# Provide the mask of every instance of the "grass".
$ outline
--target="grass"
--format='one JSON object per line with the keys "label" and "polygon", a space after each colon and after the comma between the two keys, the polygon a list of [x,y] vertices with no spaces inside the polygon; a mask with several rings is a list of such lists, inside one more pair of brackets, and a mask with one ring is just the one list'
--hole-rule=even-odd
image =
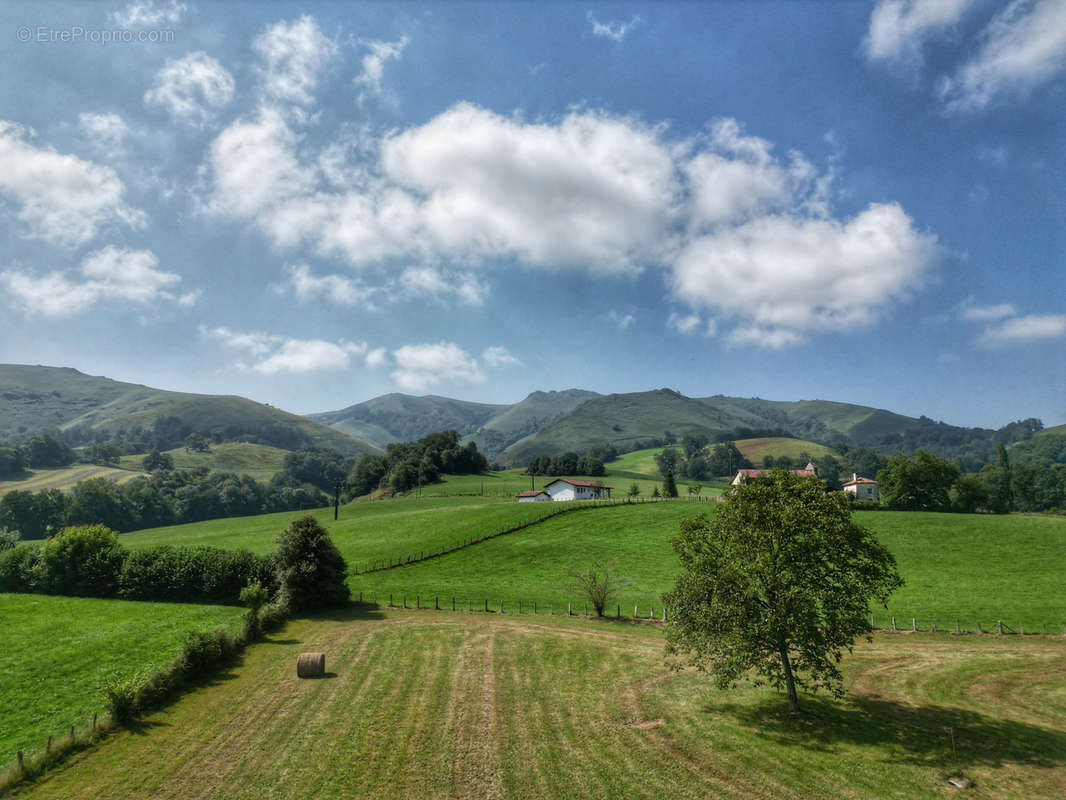
{"label": "grass", "polygon": [[558,509],[558,505],[546,503],[517,503],[512,500],[475,497],[445,498],[424,497],[350,504],[341,509],[339,521],[333,522],[333,508],[287,512],[250,517],[220,519],[119,535],[121,543],[133,549],[163,544],[186,545],[206,545],[264,553],[273,552],[278,537],[294,519],[309,513],[326,526],[333,540],[351,567],[373,561],[404,558],[420,551],[450,545],[467,538],[477,538],[521,523],[540,518]]}
{"label": "grass", "polygon": [[187,634],[194,629],[237,626],[244,610],[236,607],[154,603],[18,594],[0,594],[0,623],[4,631],[4,646],[0,654],[0,710],[0,769],[13,761],[18,748],[29,752],[43,750],[48,736],[68,736],[72,724],[80,729],[90,724],[93,713],[105,711],[104,682],[114,673],[126,678],[149,667],[167,664],[182,645]]}
{"label": "grass", "polygon": [[[1047,640],[880,635],[842,662],[850,696],[842,703],[804,697],[806,715],[784,715],[782,695],[768,689],[745,687],[722,693],[711,690],[705,675],[671,671],[664,661],[661,634],[650,626],[606,624],[542,617],[357,610],[291,623],[273,640],[250,647],[239,667],[68,763],[17,793],[23,798],[266,798],[313,797],[323,800],[382,797],[459,798],[675,798],[942,797],[948,776],[962,772],[975,782],[975,797],[1019,798],[1060,796],[1066,781],[1066,657],[1060,643]],[[328,677],[301,681],[292,666],[303,651],[326,652]],[[948,729],[956,734],[957,758],[951,752]]]}
{"label": "grass", "polygon": [[[833,453],[830,449],[820,444],[800,439],[776,437],[764,437],[740,440],[735,441],[738,450],[757,467],[762,467],[765,457],[769,455],[776,459],[786,456],[796,462],[800,461],[803,453],[816,460],[824,455]],[[806,464],[797,462],[794,467],[801,468]]]}
{"label": "grass", "polygon": [[[172,458],[176,469],[191,469],[205,466],[209,471],[228,472],[248,475],[257,480],[266,482],[282,469],[284,459],[289,451],[270,446],[243,442],[229,442],[220,444],[213,444],[208,452],[191,452],[182,447],[166,451]],[[144,455],[122,456],[120,463],[123,468],[133,470],[143,470]]]}
{"label": "grass", "polygon": [[[461,494],[480,495],[512,499],[519,492],[529,490],[531,483],[530,476],[522,469],[513,469],[497,472],[491,472],[481,475],[445,475],[442,482],[423,487],[423,496],[444,496]],[[612,462],[606,465],[607,474],[603,476],[566,476],[578,479],[592,480],[611,486],[613,499],[625,497],[633,483],[637,484],[643,497],[650,497],[653,490],[657,487],[661,490],[662,480],[656,474],[646,474],[617,467],[618,462]],[[533,480],[534,488],[540,489],[556,478],[548,476],[535,476]],[[679,492],[686,495],[689,483],[678,483]],[[704,483],[704,493],[711,492]]]}
{"label": "grass", "polygon": [[50,489],[70,490],[76,484],[83,480],[103,477],[121,484],[133,479],[140,473],[124,469],[106,466],[82,464],[78,464],[63,468],[31,470],[26,477],[13,480],[0,481],[0,497],[11,491],[22,490],[35,492]]}

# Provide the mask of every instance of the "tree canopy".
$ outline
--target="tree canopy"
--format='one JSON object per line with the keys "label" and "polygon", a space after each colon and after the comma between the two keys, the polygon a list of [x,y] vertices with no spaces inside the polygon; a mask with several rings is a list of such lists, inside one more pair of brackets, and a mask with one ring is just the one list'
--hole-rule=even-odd
{"label": "tree canopy", "polygon": [[674,618],[666,631],[669,651],[712,673],[715,684],[724,689],[752,671],[757,680],[786,690],[789,710],[798,710],[797,686],[843,694],[838,662],[844,650],[850,650],[857,636],[870,634],[869,601],[885,603],[890,593],[903,584],[891,554],[877,542],[871,531],[853,522],[843,493],[826,493],[820,481],[777,470],[766,477],[735,488],[711,519],[704,514],[682,521],[674,546],[683,567],[674,589],[663,597]]}

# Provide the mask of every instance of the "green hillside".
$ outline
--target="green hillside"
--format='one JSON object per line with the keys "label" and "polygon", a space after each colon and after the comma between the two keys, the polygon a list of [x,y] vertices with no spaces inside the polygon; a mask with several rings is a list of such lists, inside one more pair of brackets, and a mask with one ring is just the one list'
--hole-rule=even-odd
{"label": "green hillside", "polygon": [[533,392],[520,402],[499,413],[466,438],[475,442],[480,450],[491,462],[510,446],[526,437],[531,436],[569,413],[586,401],[600,395],[585,390],[569,389],[569,390],[545,392],[539,391]]}
{"label": "green hillside", "polygon": [[[176,448],[165,452],[172,458],[176,469],[193,469],[203,467],[210,471],[227,472],[248,475],[259,481],[267,481],[282,469],[283,461],[289,451],[271,446],[242,442],[228,442],[211,446],[208,452],[189,451],[184,448]],[[141,470],[145,456],[141,455],[123,456],[119,462],[124,469]]]}
{"label": "green hillside", "polygon": [[435,396],[418,397],[393,392],[341,410],[308,415],[308,419],[361,438],[380,448],[392,442],[416,440],[430,433],[453,429],[464,435],[472,433],[509,406],[477,403]]}
{"label": "green hillside", "polygon": [[774,460],[787,457],[795,461],[801,459],[805,453],[815,460],[824,455],[831,455],[832,451],[823,445],[806,440],[780,437],[763,437],[737,440],[735,444],[742,454],[758,467],[761,467],[766,457],[771,456]]}
{"label": "green hillside", "polygon": [[1031,439],[1013,444],[1009,449],[1009,456],[1011,463],[1038,466],[1049,466],[1055,464],[1066,464],[1066,425],[1061,425],[1042,430],[1034,434]]}
{"label": "green hillside", "polygon": [[72,368],[13,365],[0,365],[0,441],[19,441],[43,431],[77,429],[111,432],[138,427],[150,429],[158,416],[177,416],[194,431],[207,435],[218,433],[232,439],[247,434],[291,450],[306,446],[326,447],[351,455],[373,452],[374,447],[339,431],[300,416],[237,396],[219,396],[173,392],[86,375]]}

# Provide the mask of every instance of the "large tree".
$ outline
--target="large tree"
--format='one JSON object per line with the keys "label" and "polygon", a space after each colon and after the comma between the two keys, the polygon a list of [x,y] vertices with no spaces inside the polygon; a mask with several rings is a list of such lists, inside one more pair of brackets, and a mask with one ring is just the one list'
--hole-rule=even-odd
{"label": "large tree", "polygon": [[877,473],[877,482],[882,502],[894,508],[905,510],[948,511],[951,506],[950,490],[959,476],[958,469],[949,462],[918,449],[911,460],[900,454],[891,457],[886,467]]}
{"label": "large tree", "polygon": [[857,636],[870,634],[869,601],[885,603],[890,593],[903,584],[891,554],[877,542],[870,531],[853,522],[843,493],[826,493],[820,481],[778,471],[734,489],[712,519],[703,514],[683,522],[674,544],[683,568],[674,589],[663,598],[673,617],[667,631],[668,650],[711,672],[716,685],[725,689],[749,672],[787,692],[789,710],[798,710],[797,686],[842,693],[841,675],[837,666],[843,650],[850,650]]}

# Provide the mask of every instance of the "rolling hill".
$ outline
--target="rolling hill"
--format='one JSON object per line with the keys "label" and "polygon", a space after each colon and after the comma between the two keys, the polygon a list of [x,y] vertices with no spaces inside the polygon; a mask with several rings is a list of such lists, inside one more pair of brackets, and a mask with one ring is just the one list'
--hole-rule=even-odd
{"label": "rolling hill", "polygon": [[177,416],[192,430],[207,435],[218,433],[232,439],[248,436],[287,449],[296,449],[306,446],[327,447],[346,454],[355,455],[375,451],[373,445],[315,421],[237,396],[218,396],[168,391],[84,374],[72,368],[19,365],[0,365],[0,441],[19,441],[45,431],[79,429],[89,432],[115,432],[140,427],[150,429],[157,417]]}

